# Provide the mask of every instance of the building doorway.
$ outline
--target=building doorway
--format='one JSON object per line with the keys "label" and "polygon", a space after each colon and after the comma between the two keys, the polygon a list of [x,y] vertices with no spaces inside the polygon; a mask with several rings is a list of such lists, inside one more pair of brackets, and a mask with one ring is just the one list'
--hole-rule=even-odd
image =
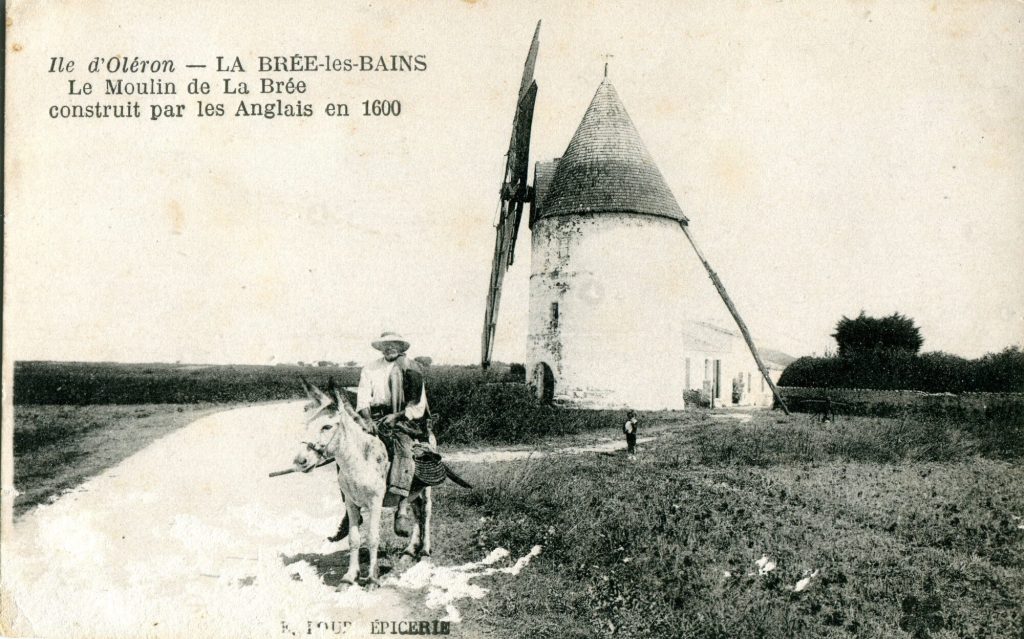
{"label": "building doorway", "polygon": [[716,358],[713,362],[712,387],[711,397],[712,395],[711,407],[713,408],[717,407],[721,400],[721,360]]}
{"label": "building doorway", "polygon": [[539,362],[533,369],[530,382],[533,387],[537,399],[543,403],[549,403],[553,401],[555,382],[553,372],[549,366],[544,362]]}

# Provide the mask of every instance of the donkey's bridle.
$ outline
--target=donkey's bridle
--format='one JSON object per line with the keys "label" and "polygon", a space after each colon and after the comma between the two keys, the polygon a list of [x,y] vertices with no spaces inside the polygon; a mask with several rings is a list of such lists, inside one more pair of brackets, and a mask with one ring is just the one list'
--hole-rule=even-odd
{"label": "donkey's bridle", "polygon": [[[341,427],[340,420],[339,423],[334,425],[335,431],[325,444],[319,444],[303,440],[300,443],[304,444],[307,448],[307,449],[312,451],[322,458],[326,457],[325,453],[327,449],[339,435]],[[320,411],[308,420],[311,421],[316,418]]]}

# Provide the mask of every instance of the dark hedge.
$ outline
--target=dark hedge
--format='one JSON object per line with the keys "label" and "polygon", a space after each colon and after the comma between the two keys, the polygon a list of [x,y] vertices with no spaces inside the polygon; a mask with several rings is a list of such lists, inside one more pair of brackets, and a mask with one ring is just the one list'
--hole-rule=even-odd
{"label": "dark hedge", "polygon": [[940,352],[935,352],[918,355],[903,351],[875,351],[840,357],[803,357],[790,364],[779,379],[779,386],[830,388],[856,388],[886,390],[916,390],[928,392],[1024,392],[1024,351],[1016,346],[972,360]]}

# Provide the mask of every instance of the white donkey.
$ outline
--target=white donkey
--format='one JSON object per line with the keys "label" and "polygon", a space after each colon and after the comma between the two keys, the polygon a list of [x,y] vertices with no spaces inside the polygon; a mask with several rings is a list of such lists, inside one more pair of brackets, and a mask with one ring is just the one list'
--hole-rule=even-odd
{"label": "white donkey", "polygon": [[[369,563],[368,585],[378,586],[378,556],[380,521],[384,502],[389,461],[384,443],[374,433],[373,426],[355,411],[342,390],[335,387],[332,380],[325,392],[303,379],[303,385],[311,401],[305,408],[306,432],[302,450],[294,459],[295,469],[307,472],[333,457],[337,464],[337,480],[347,510],[350,555],[349,567],[342,579],[342,583],[355,584],[359,574],[360,524],[363,520],[362,511],[367,510]],[[431,488],[414,478],[409,497],[415,522],[408,545],[402,556],[430,555]],[[430,444],[436,446],[432,433]]]}

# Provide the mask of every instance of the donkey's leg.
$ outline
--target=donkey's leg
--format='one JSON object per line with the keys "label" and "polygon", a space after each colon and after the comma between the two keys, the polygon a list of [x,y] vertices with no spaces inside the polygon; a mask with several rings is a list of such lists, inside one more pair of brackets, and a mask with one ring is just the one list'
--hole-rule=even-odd
{"label": "donkey's leg", "polygon": [[412,511],[415,522],[410,535],[408,544],[404,550],[401,561],[406,561],[417,556],[416,554],[421,534],[421,527],[419,526],[421,505],[421,499],[417,498],[411,501],[410,507]]}
{"label": "donkey's leg", "polygon": [[421,556],[431,556],[431,531],[432,509],[432,488],[426,487],[420,497],[420,510],[418,519],[421,539],[420,552]]}
{"label": "donkey's leg", "polygon": [[[342,583],[355,584],[359,574],[359,555],[361,544],[359,525],[350,525],[348,537],[350,554],[349,567],[342,579]],[[358,522],[360,518],[360,509],[350,500],[346,500],[346,505],[349,522]]]}
{"label": "donkey's leg", "polygon": [[367,531],[367,539],[369,550],[369,564],[368,581],[369,585],[375,587],[379,585],[378,576],[378,556],[380,523],[382,508],[381,503],[382,499],[375,499],[371,504],[369,508],[368,521],[369,527]]}

